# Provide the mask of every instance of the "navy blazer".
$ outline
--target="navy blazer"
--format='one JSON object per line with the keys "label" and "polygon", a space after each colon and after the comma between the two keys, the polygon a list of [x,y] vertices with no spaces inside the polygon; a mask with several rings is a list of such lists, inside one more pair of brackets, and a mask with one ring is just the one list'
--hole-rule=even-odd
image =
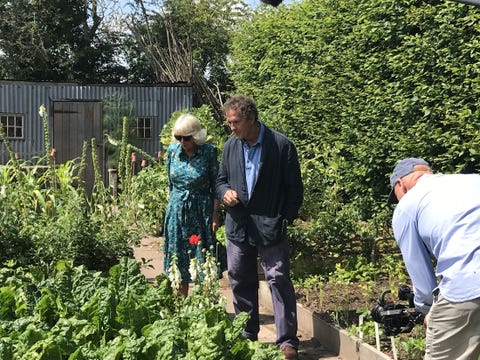
{"label": "navy blazer", "polygon": [[286,224],[291,222],[298,216],[298,212],[303,200],[303,187],[297,151],[289,139],[280,133],[265,127],[258,176],[249,201],[248,198],[243,147],[242,141],[234,136],[228,139],[224,146],[217,182],[217,193],[221,200],[226,191],[231,189],[237,191],[239,202],[235,207],[228,207],[225,222],[225,230],[227,239],[232,241],[243,242],[247,241],[253,245],[259,244],[266,246],[279,242],[286,237]]}

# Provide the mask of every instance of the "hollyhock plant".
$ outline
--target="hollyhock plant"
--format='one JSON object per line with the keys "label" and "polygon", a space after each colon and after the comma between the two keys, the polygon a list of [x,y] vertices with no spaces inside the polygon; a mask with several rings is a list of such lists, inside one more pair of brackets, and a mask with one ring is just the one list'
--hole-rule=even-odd
{"label": "hollyhock plant", "polygon": [[181,285],[181,274],[177,264],[177,259],[176,255],[173,255],[171,261],[170,267],[168,273],[168,277],[171,282],[172,289],[175,296],[179,294],[180,289]]}
{"label": "hollyhock plant", "polygon": [[205,262],[201,265],[201,269],[203,276],[203,283],[202,283],[204,290],[205,295],[212,294],[218,291],[218,267],[215,258],[211,254],[214,248],[210,248],[211,252],[204,250],[205,254]]}
{"label": "hollyhock plant", "polygon": [[42,104],[39,108],[39,114],[42,118],[46,116],[47,114],[45,105]]}
{"label": "hollyhock plant", "polygon": [[198,263],[198,259],[196,258],[192,258],[191,260],[190,258],[189,271],[192,282],[196,283],[198,278],[200,268]]}

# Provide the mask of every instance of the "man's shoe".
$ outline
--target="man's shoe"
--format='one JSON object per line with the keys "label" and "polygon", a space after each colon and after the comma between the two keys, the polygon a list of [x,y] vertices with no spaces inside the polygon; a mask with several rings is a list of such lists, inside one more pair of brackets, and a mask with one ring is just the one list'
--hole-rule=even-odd
{"label": "man's shoe", "polygon": [[258,339],[259,338],[255,335],[248,333],[244,331],[243,333],[242,331],[242,337],[253,342],[257,341]]}
{"label": "man's shoe", "polygon": [[286,360],[297,360],[298,358],[298,352],[296,348],[286,345],[281,345],[280,348],[284,355]]}

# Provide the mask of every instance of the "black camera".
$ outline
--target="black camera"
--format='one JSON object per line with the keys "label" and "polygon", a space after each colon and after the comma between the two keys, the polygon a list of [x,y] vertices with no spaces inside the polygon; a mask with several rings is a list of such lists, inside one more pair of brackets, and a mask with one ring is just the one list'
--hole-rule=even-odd
{"label": "black camera", "polygon": [[408,285],[401,285],[398,290],[398,298],[404,301],[408,301],[408,305],[391,302],[387,302],[385,298],[391,291],[389,290],[383,292],[377,304],[372,307],[371,311],[372,319],[383,326],[383,331],[386,336],[395,336],[401,333],[407,333],[411,332],[415,325],[423,323],[424,315],[421,313],[415,310],[413,293]]}

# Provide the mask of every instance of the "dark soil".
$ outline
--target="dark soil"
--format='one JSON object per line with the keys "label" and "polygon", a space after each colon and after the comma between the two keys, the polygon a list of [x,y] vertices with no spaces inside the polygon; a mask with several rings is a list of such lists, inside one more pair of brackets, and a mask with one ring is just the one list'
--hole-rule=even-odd
{"label": "dark soil", "polygon": [[[371,321],[370,309],[377,304],[383,291],[389,289],[396,292],[386,295],[386,300],[408,306],[408,302],[402,301],[397,298],[397,291],[399,284],[394,284],[394,289],[390,289],[390,284],[386,280],[370,284],[352,283],[346,284],[318,283],[308,288],[296,287],[297,302],[316,313],[320,318],[336,327],[346,329],[354,325],[358,325],[359,316],[362,314],[368,314],[366,320]],[[398,359],[423,359],[423,348],[420,344],[420,348],[412,349],[407,352],[403,349],[397,349],[398,355]],[[416,325],[412,332],[397,335],[397,338],[424,338],[425,335],[423,327]],[[391,339],[383,334],[380,336],[381,344],[381,351],[392,358]],[[375,341],[372,333],[363,340],[375,347]]]}
{"label": "dark soil", "polygon": [[375,299],[365,298],[361,287],[357,284],[342,285],[327,283],[320,283],[309,289],[303,288],[296,288],[297,301],[307,308],[313,311],[325,321],[341,327],[347,327],[358,322],[358,318],[357,310],[361,312],[369,308],[374,303]]}
{"label": "dark soil", "polygon": [[[313,311],[324,320],[337,326],[342,328],[346,328],[352,325],[358,325],[358,319],[361,314],[367,312],[369,313],[371,309],[378,301],[383,291],[390,288],[387,280],[379,281],[374,284],[348,283],[349,284],[335,284],[324,282],[315,284],[308,288],[296,287],[297,302]],[[396,294],[388,295],[390,300],[399,302],[401,301],[395,298]]]}

